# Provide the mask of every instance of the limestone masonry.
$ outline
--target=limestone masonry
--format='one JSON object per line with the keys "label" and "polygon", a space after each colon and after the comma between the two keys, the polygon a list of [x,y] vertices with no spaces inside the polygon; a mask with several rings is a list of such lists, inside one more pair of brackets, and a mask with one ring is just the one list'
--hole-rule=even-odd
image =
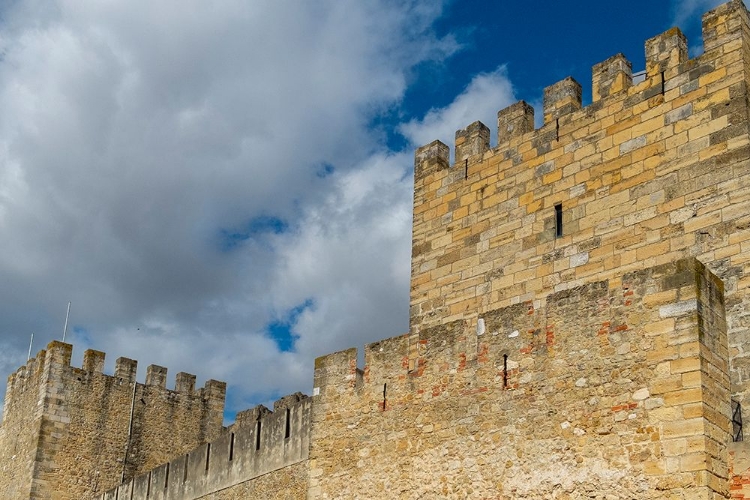
{"label": "limestone masonry", "polygon": [[69,366],[72,346],[55,341],[9,378],[0,442],[0,495],[6,499],[186,500],[382,498],[423,499],[750,499],[750,446],[743,441],[742,417],[750,405],[750,20],[744,3],[734,0],[703,15],[703,55],[688,60],[686,38],[676,27],[645,42],[646,71],[634,80],[631,63],[619,54],[593,67],[593,103],[582,107],[580,84],[570,77],[544,89],[543,125],[535,130],[534,109],[522,101],[498,112],[497,147],[490,147],[490,130],[478,121],[457,132],[453,164],[448,146],[437,141],[418,149],[415,156],[414,210],[409,333],[364,346],[364,367],[358,368],[356,348],[316,359],[312,397],[295,394],[276,402],[273,412],[261,406],[241,413],[232,427],[221,427],[225,384],[211,380],[196,391],[194,376],[178,373],[174,391],[166,388],[166,369],[150,366],[145,384],[135,382],[135,361],[120,358],[113,376],[102,374],[104,353],[87,350],[82,369]]}

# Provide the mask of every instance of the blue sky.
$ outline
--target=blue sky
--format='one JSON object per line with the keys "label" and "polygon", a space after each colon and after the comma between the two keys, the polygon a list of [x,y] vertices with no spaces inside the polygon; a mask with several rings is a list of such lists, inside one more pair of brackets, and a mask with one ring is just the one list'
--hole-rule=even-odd
{"label": "blue sky", "polygon": [[407,331],[413,150],[437,138],[452,146],[454,132],[479,118],[494,130],[497,111],[521,98],[539,109],[543,88],[571,75],[583,85],[585,103],[590,100],[591,66],[622,51],[639,71],[644,66],[643,42],[676,24],[687,34],[692,54],[700,53],[700,14],[720,2],[709,0],[679,0],[615,2],[346,1],[289,2],[232,0],[226,2],[29,0],[0,3],[0,248],[0,372],[8,374],[25,362],[29,338],[34,333],[35,351],[61,336],[67,302],[72,303],[68,340],[74,343],[74,364],[88,347],[106,351],[108,372],[119,355],[139,360],[139,380],[150,363],[168,366],[170,383],[179,370],[229,382],[227,414],[299,390],[310,393],[314,357]]}
{"label": "blue sky", "polygon": [[435,22],[435,30],[441,34],[454,34],[461,43],[461,49],[456,55],[438,64],[426,64],[405,94],[404,107],[409,115],[419,117],[435,107],[448,106],[466,86],[470,77],[504,67],[512,83],[515,96],[539,107],[544,88],[571,75],[583,86],[583,103],[591,102],[591,66],[618,53],[624,53],[633,65],[633,72],[645,69],[644,41],[678,23],[688,38],[691,49],[700,51],[700,14],[721,2],[717,1],[678,2],[638,0],[626,2],[599,2],[588,0],[572,2],[555,2],[535,1],[525,2],[470,0],[448,4],[445,14]]}

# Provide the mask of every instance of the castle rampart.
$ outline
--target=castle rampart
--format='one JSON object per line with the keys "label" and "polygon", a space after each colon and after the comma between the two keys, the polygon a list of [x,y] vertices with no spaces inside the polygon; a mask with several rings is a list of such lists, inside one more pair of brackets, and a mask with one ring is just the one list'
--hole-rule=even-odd
{"label": "castle rampart", "polygon": [[634,84],[631,63],[619,54],[593,67],[593,103],[582,107],[580,84],[570,77],[544,90],[543,125],[534,130],[534,110],[522,101],[498,112],[498,146],[490,148],[489,129],[478,121],[456,133],[455,163],[451,166],[448,146],[436,141],[416,151],[410,334],[366,346],[364,370],[356,368],[356,350],[343,351],[316,361],[310,477],[312,498],[395,496],[550,498],[582,491],[611,492],[617,498],[710,498],[727,496],[730,392],[741,401],[748,390],[741,357],[748,345],[745,241],[749,239],[746,194],[750,184],[747,92],[748,14],[741,1],[733,1],[704,15],[704,54],[689,61],[685,37],[675,28],[647,41],[645,80]]}
{"label": "castle rampart", "polygon": [[[109,491],[101,496],[101,500],[127,499],[132,500],[186,500],[216,498],[223,491],[233,489],[236,498],[271,498],[270,491],[283,492],[283,498],[304,498],[306,493],[311,400],[300,395],[277,401],[273,413],[262,406],[248,411],[222,436]],[[251,480],[262,476],[266,490],[257,491]]]}
{"label": "castle rampart", "polygon": [[[685,36],[675,27],[645,42],[646,70],[634,76],[631,63],[620,53],[592,67],[592,103],[583,107],[580,84],[569,77],[543,90],[543,124],[535,130],[534,109],[522,100],[498,112],[497,146],[491,148],[489,128],[477,121],[456,132],[454,164],[448,146],[437,141],[416,150],[409,333],[365,345],[363,367],[357,367],[358,350],[345,350],[316,359],[312,399],[293,394],[276,403],[273,412],[261,406],[240,413],[230,429],[220,428],[224,384],[212,381],[196,392],[194,376],[178,373],[175,391],[166,390],[166,369],[149,366],[145,385],[135,383],[136,362],[120,358],[112,376],[103,375],[104,353],[87,351],[82,368],[70,368],[70,346],[56,342],[10,377],[0,441],[0,487],[13,498],[85,498],[86,493],[99,500],[237,500],[243,498],[423,498],[707,500],[750,498],[750,446],[742,441],[742,411],[750,391],[750,21],[743,1],[733,0],[703,15],[704,54],[689,60]],[[102,494],[104,482],[115,487]]]}
{"label": "castle rampart", "polygon": [[310,466],[310,498],[550,498],[582,491],[613,492],[617,498],[662,498],[707,499],[727,493],[727,444],[730,440],[728,357],[722,283],[699,262],[689,259],[624,274],[621,279],[591,283],[549,294],[539,308],[528,302],[507,306],[483,315],[483,329],[473,321],[459,320],[423,329],[421,339],[422,354],[414,371],[408,371],[408,335],[367,345],[362,378],[357,377],[355,349],[319,358],[316,363]]}
{"label": "castle rampart", "polygon": [[598,280],[615,279],[623,273],[695,256],[724,281],[728,303],[729,345],[738,352],[731,364],[733,395],[742,400],[750,387],[750,365],[744,353],[750,352],[750,334],[745,317],[750,306],[745,283],[750,281],[744,247],[749,237],[747,187],[750,183],[747,91],[749,36],[747,11],[741,1],[732,1],[706,14],[703,20],[704,54],[688,60],[685,37],[675,28],[646,42],[646,79],[634,85],[630,63],[620,54],[594,66],[592,73],[593,102],[582,108],[580,85],[569,77],[544,91],[544,125],[534,130],[534,110],[522,101],[498,112],[498,145],[490,149],[487,127],[478,122],[456,132],[456,164],[449,165],[449,147],[437,141],[416,150],[411,296],[412,359],[418,355],[419,332],[428,327],[460,320],[476,319],[497,308],[530,301],[537,309],[547,295]]}
{"label": "castle rampart", "polygon": [[[209,380],[203,389],[194,390],[195,376],[178,373],[176,391],[166,389],[166,368],[149,366],[145,385],[135,381],[137,362],[124,358],[117,359],[114,377],[102,373],[105,353],[91,350],[85,352],[82,369],[70,366],[72,345],[54,341],[8,379],[0,461],[3,465],[0,488],[8,494],[5,498],[49,498],[54,491],[56,498],[79,499],[90,493],[100,492],[139,472],[148,470],[219,435],[222,427],[225,384]],[[15,484],[29,484],[30,490],[16,490]],[[19,482],[17,474],[22,474],[28,479]]]}

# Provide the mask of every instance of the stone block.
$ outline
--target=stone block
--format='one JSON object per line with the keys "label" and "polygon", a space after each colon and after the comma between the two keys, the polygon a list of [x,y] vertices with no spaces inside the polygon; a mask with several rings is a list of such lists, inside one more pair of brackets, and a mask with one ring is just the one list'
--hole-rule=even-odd
{"label": "stone block", "polygon": [[522,100],[512,105],[499,111],[497,120],[498,130],[498,145],[508,142],[512,139],[523,135],[534,130],[534,108]]}
{"label": "stone block", "polygon": [[546,124],[554,121],[562,116],[577,110],[581,109],[581,86],[573,77],[569,77],[561,81],[544,89],[543,107],[544,109],[544,123]]}
{"label": "stone block", "polygon": [[592,69],[592,100],[595,102],[601,99],[626,90],[632,85],[632,65],[623,54],[618,54],[603,62],[595,65]]}
{"label": "stone block", "polygon": [[687,41],[685,37],[678,28],[673,28],[661,34],[646,41],[645,45],[646,59],[646,70],[648,76],[652,76],[659,75],[668,70],[673,69],[687,60]]}

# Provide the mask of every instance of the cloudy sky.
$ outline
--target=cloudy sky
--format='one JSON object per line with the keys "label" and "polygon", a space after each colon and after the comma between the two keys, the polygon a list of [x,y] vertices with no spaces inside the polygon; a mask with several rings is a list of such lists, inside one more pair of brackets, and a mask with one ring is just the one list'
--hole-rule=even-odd
{"label": "cloudy sky", "polygon": [[106,351],[108,373],[119,355],[139,360],[139,381],[150,363],[169,367],[169,388],[179,370],[229,383],[227,414],[299,390],[310,393],[315,356],[407,332],[413,148],[438,138],[452,146],[454,132],[479,118],[493,129],[498,110],[522,98],[539,109],[543,88],[571,74],[583,85],[585,102],[590,100],[590,66],[622,51],[638,70],[644,68],[643,41],[677,24],[687,34],[693,55],[700,52],[700,13],[721,2],[714,0],[545,1],[423,0],[283,0],[162,1],[0,0],[0,372],[5,376],[25,362],[32,332],[35,352],[62,335],[67,303],[72,302],[67,341],[74,343],[74,365],[87,347]]}

